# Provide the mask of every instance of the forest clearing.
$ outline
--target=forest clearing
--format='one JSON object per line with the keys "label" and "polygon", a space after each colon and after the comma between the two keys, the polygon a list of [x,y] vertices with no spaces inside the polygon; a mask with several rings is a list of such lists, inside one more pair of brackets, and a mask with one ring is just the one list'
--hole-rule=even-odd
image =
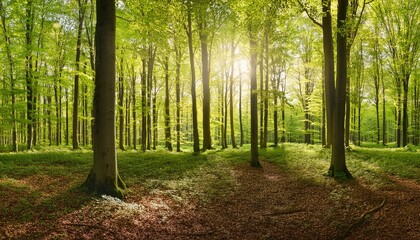
{"label": "forest clearing", "polygon": [[13,154],[0,154],[0,239],[418,239],[420,235],[419,209],[420,195],[420,159],[416,150],[363,147],[355,147],[353,151],[348,153],[348,166],[355,179],[343,182],[325,176],[331,150],[305,144],[285,144],[275,148],[269,148],[261,152],[262,169],[249,168],[249,146],[239,149],[212,150],[200,155],[194,155],[190,152],[180,153],[171,153],[161,150],[151,153],[119,152],[120,173],[129,187],[125,201],[110,197],[89,195],[80,186],[90,168],[92,152],[87,150],[74,152],[64,149]]}

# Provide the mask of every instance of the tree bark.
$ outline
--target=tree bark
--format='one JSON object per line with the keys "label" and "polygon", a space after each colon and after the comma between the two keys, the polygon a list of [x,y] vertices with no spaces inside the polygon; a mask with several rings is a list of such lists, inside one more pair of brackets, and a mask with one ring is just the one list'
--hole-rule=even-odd
{"label": "tree bark", "polygon": [[164,64],[165,78],[165,143],[166,147],[169,151],[173,150],[171,137],[171,133],[170,106],[170,101],[169,82],[169,58],[167,57],[166,56]]}
{"label": "tree bark", "polygon": [[118,115],[119,121],[118,119],[119,125],[119,135],[118,133],[119,139],[119,149],[121,150],[125,150],[124,143],[125,143],[124,138],[125,140],[124,131],[124,69],[123,67],[124,61],[121,57],[120,64],[120,68],[118,82]]}
{"label": "tree bark", "polygon": [[82,34],[85,15],[85,11],[86,7],[85,1],[78,0],[78,26],[77,35],[76,52],[75,69],[76,73],[74,77],[73,103],[73,115],[72,144],[73,150],[78,149],[79,147],[78,133],[79,123],[78,111],[79,109],[79,82],[80,60],[81,54],[82,38]]}
{"label": "tree bark", "polygon": [[326,102],[327,138],[326,147],[330,147],[332,143],[333,135],[333,119],[335,90],[334,75],[334,52],[332,32],[331,4],[331,0],[322,0],[322,20],[323,40],[324,60],[325,94]]}
{"label": "tree bark", "polygon": [[234,40],[232,40],[231,47],[231,69],[229,81],[229,95],[230,93],[229,100],[230,120],[230,128],[231,136],[232,148],[237,148],[236,141],[234,121],[233,116],[234,118],[233,101],[233,95],[234,75],[234,71],[235,55],[235,51],[236,47],[234,43]]}
{"label": "tree bark", "polygon": [[181,109],[181,86],[180,79],[181,61],[182,61],[181,57],[181,53],[179,48],[178,45],[175,45],[176,63],[176,80],[175,78],[176,84],[176,130],[177,134],[176,139],[177,139],[176,144],[176,150],[177,152],[181,152],[181,113],[180,115]]}
{"label": "tree bark", "polygon": [[142,60],[142,64],[141,85],[141,91],[142,111],[141,110],[142,119],[141,124],[142,122],[141,131],[141,139],[142,151],[145,152],[147,148],[147,108],[147,87],[146,66],[146,60],[144,57]]}
{"label": "tree bark", "polygon": [[198,128],[197,111],[196,88],[196,83],[195,68],[194,57],[192,33],[191,7],[191,3],[188,3],[188,7],[187,14],[188,21],[186,29],[188,39],[189,53],[190,58],[191,76],[191,90],[192,106],[192,110],[193,132],[193,149],[194,153],[200,153],[199,140]]}
{"label": "tree bark", "polygon": [[34,110],[37,108],[34,105],[34,85],[32,73],[33,64],[32,61],[32,42],[33,20],[33,4],[32,0],[28,0],[26,7],[26,19],[25,30],[26,44],[25,67],[26,90],[27,92],[27,122],[28,120],[27,127],[27,149],[30,150],[33,148],[34,137],[33,133],[34,129],[34,118],[35,114]]}
{"label": "tree bark", "polygon": [[93,167],[84,184],[89,190],[98,194],[105,194],[121,198],[123,198],[124,194],[123,190],[126,186],[119,176],[117,165],[117,159],[115,143],[115,79],[116,75],[115,62],[115,34],[116,28],[115,5],[115,0],[102,0],[96,2],[97,10],[97,18],[95,38],[96,54],[95,62],[96,66],[95,81],[94,107],[93,146]]}
{"label": "tree bark", "polygon": [[199,32],[201,49],[202,69],[203,96],[203,151],[207,150],[212,149],[212,144],[210,124],[210,79],[209,72],[210,74],[209,64],[208,41],[208,35],[206,26],[206,22],[204,19],[199,25]]}
{"label": "tree bark", "polygon": [[347,168],[344,143],[344,131],[345,109],[346,90],[347,72],[347,59],[346,55],[347,51],[346,49],[347,39],[345,31],[348,0],[339,0],[338,3],[337,28],[338,28],[337,35],[337,81],[335,95],[335,102],[333,124],[333,133],[334,139],[332,147],[332,154],[331,163],[329,171],[329,175],[333,177],[346,179],[351,177],[351,175]]}
{"label": "tree bark", "polygon": [[249,30],[250,36],[250,57],[251,55],[250,62],[250,82],[251,87],[250,91],[251,97],[251,108],[250,112],[251,118],[251,161],[250,163],[252,167],[261,167],[259,160],[258,147],[258,104],[257,81],[256,73],[257,63],[257,49],[256,42],[255,38],[252,33],[253,30],[251,26]]}

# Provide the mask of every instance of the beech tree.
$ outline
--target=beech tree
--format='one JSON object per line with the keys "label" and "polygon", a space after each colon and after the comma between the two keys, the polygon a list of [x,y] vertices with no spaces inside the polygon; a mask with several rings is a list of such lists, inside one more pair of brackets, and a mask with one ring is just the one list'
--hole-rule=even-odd
{"label": "beech tree", "polygon": [[98,0],[96,4],[97,21],[96,25],[95,40],[96,51],[95,60],[95,67],[96,71],[95,76],[94,112],[93,139],[93,145],[94,157],[93,167],[86,180],[85,183],[89,190],[101,194],[105,194],[121,198],[125,197],[123,191],[126,187],[119,175],[117,165],[117,159],[115,141],[116,136],[115,115],[116,66],[115,45],[116,23],[115,4],[115,0]]}

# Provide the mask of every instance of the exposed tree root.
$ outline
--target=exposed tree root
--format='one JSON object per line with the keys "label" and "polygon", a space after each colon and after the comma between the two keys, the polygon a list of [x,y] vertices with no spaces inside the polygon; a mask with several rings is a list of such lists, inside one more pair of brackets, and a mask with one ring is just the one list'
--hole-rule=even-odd
{"label": "exposed tree root", "polygon": [[346,229],[342,235],[337,238],[338,239],[344,239],[349,236],[349,235],[353,229],[357,227],[364,222],[367,218],[367,216],[373,214],[377,212],[384,207],[385,203],[386,203],[386,199],[384,199],[381,204],[375,207],[364,213],[353,223]]}
{"label": "exposed tree root", "polygon": [[305,211],[303,209],[295,208],[290,208],[288,209],[278,209],[273,211],[269,213],[263,214],[263,216],[273,216],[284,215],[297,213]]}

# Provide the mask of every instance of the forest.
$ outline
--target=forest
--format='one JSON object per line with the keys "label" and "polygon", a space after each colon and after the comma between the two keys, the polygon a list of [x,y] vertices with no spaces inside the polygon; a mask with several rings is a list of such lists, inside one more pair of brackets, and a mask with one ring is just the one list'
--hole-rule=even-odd
{"label": "forest", "polygon": [[390,0],[28,0],[1,0],[0,5],[0,81],[0,239],[314,239],[418,239],[420,226],[417,222],[420,184],[420,79],[420,1]]}

